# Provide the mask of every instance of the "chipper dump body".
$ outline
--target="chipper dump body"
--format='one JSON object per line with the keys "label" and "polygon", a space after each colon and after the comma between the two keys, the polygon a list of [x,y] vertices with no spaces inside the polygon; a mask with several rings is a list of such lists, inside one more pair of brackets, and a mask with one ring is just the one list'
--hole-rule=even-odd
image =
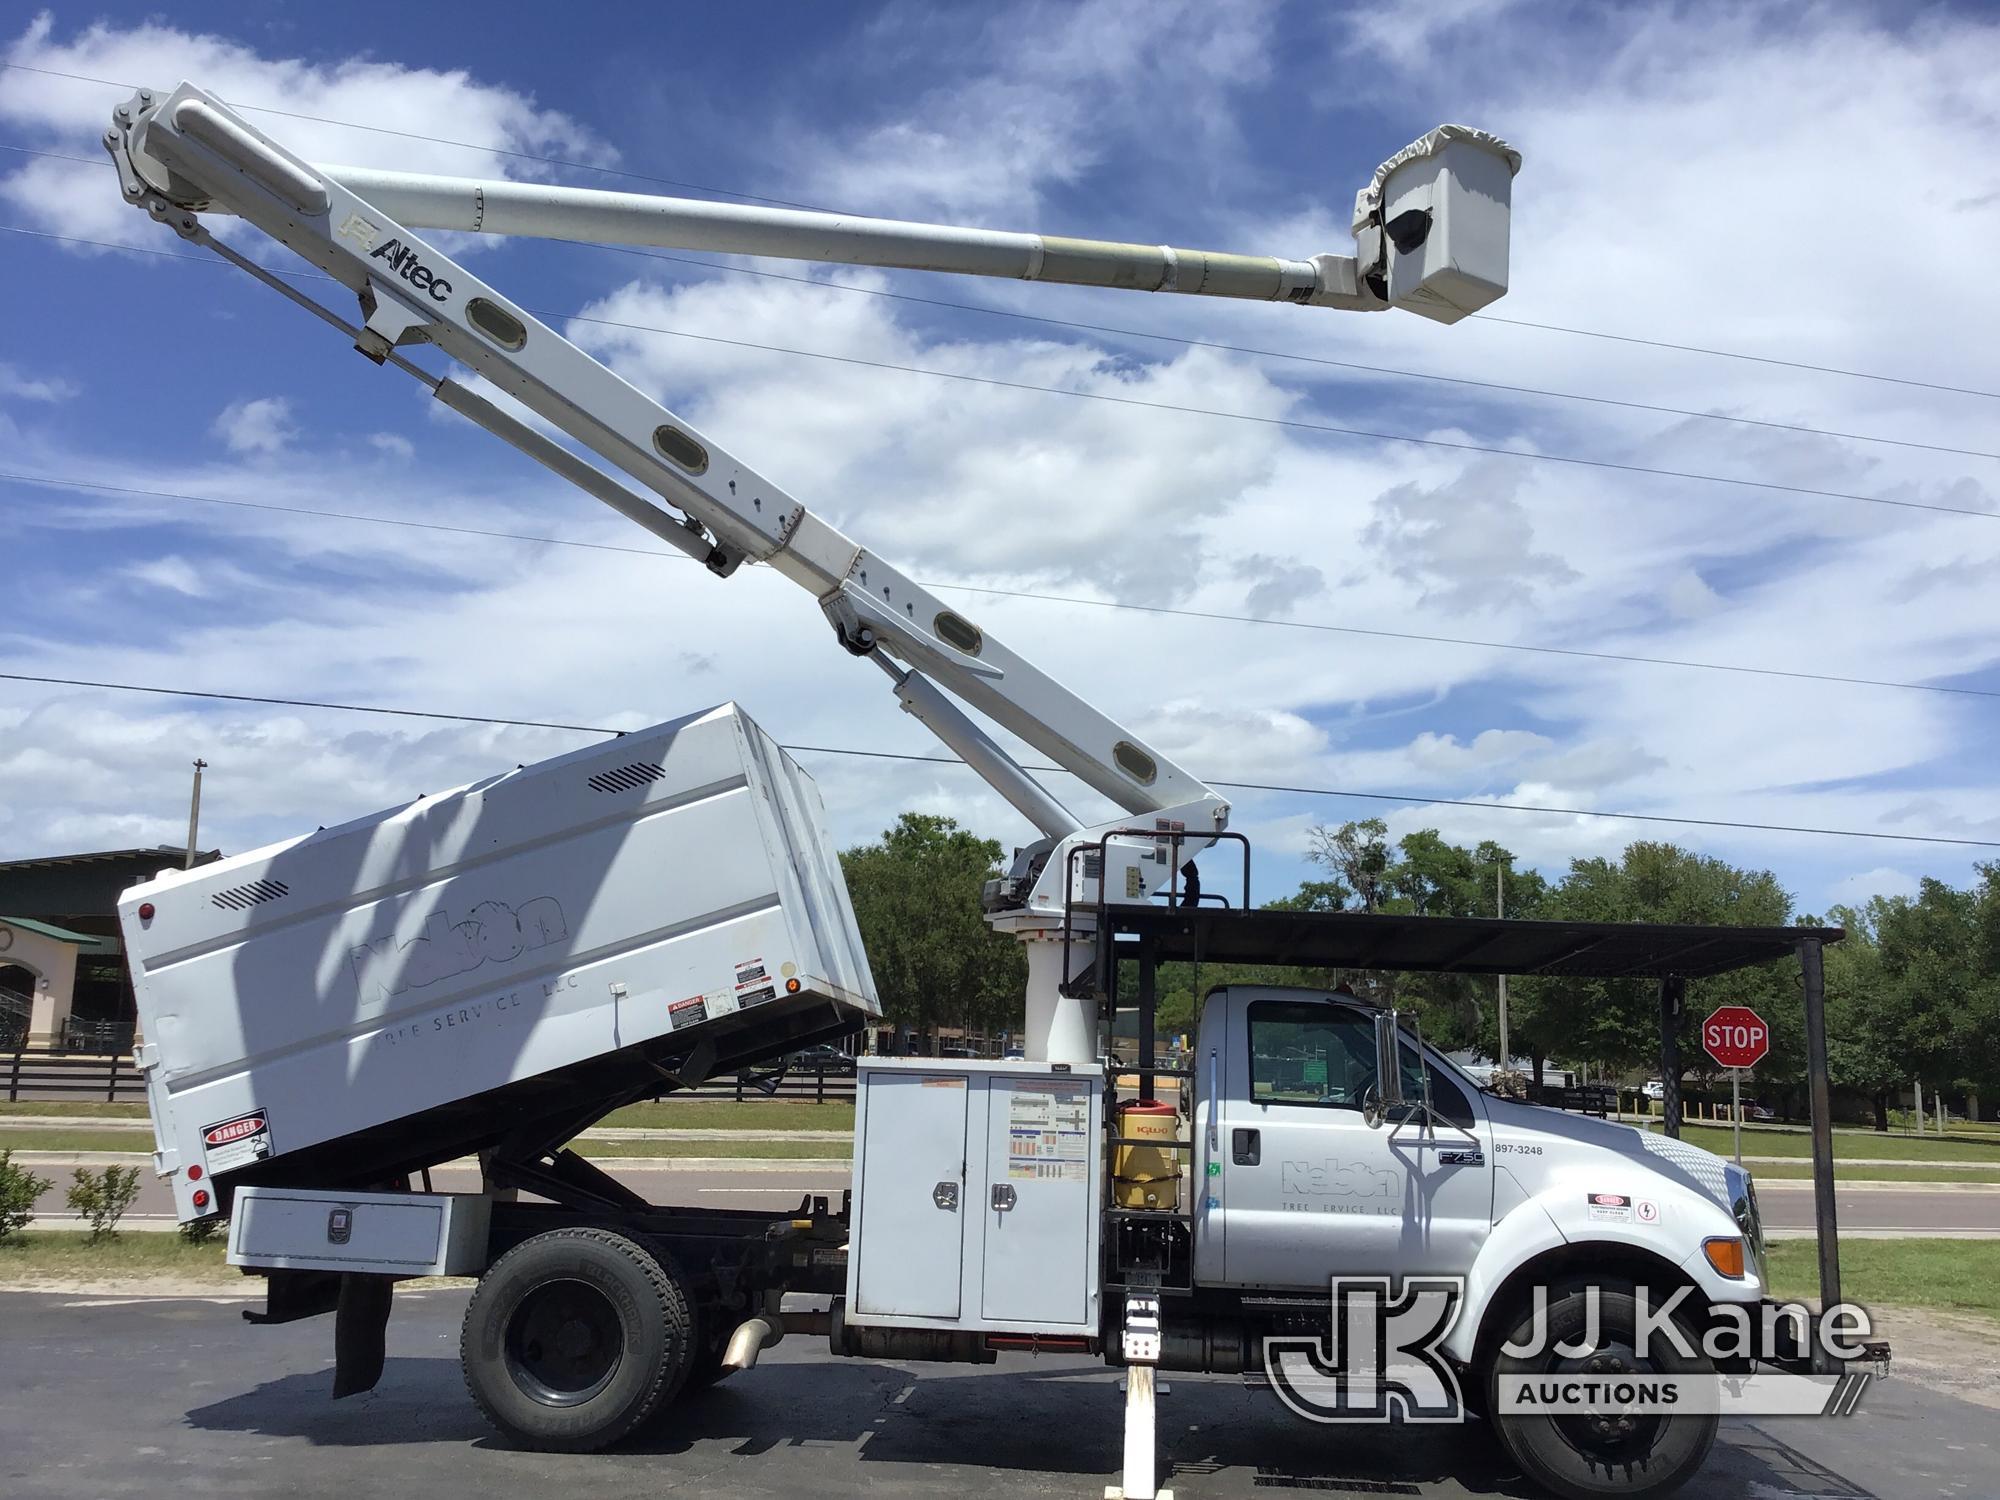
{"label": "chipper dump body", "polygon": [[878,1011],[872,981],[816,786],[738,707],[727,705],[190,871],[170,871],[126,893],[119,907],[136,989],[159,1162],[184,1220],[223,1210],[236,1186],[279,1180],[291,1187],[367,1188],[464,1153],[515,1145],[533,1155],[625,1099],[742,1068],[818,1037],[852,1030]]}

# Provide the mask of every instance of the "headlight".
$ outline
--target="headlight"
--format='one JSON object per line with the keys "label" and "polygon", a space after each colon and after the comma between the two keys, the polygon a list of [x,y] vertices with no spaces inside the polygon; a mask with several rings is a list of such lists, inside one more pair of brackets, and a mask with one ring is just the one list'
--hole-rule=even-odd
{"label": "headlight", "polygon": [[1761,1217],[1750,1172],[1732,1163],[1724,1163],[1724,1174],[1731,1212],[1741,1230],[1759,1281],[1766,1292],[1770,1289],[1765,1242],[1761,1227]]}

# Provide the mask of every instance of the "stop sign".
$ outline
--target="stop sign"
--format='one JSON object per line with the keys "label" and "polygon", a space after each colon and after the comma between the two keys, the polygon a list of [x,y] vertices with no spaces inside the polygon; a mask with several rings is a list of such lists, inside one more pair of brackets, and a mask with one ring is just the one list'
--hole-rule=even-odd
{"label": "stop sign", "polygon": [[1701,1037],[1704,1048],[1719,1066],[1727,1068],[1750,1068],[1761,1060],[1769,1050],[1769,1028],[1753,1010],[1739,1006],[1722,1006],[1707,1017],[1702,1026]]}

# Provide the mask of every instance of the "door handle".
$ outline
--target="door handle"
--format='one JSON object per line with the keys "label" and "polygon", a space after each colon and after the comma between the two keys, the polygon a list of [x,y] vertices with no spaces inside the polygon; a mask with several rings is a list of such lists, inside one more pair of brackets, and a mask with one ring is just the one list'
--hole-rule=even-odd
{"label": "door handle", "polygon": [[1017,1199],[1016,1189],[1010,1184],[1002,1183],[993,1185],[991,1192],[991,1204],[994,1211],[999,1212],[1011,1211],[1016,1205]]}
{"label": "door handle", "polygon": [[1261,1132],[1256,1128],[1234,1128],[1231,1133],[1231,1159],[1233,1164],[1251,1166],[1261,1164]]}
{"label": "door handle", "polygon": [[945,1180],[937,1183],[933,1190],[932,1197],[935,1207],[948,1212],[955,1212],[958,1206],[960,1186],[956,1181]]}

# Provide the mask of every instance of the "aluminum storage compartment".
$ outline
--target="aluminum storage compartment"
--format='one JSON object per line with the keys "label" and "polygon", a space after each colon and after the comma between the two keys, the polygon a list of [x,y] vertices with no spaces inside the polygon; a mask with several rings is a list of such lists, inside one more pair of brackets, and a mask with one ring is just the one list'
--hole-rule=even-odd
{"label": "aluminum storage compartment", "polygon": [[862,1058],[858,1066],[852,1232],[844,1320],[851,1325],[1095,1336],[1100,1327],[1099,1242],[1104,1196],[1103,1074],[1095,1065]]}
{"label": "aluminum storage compartment", "polygon": [[795,1034],[877,1014],[874,990],[837,858],[812,780],[735,705],[726,705],[315,834],[149,882],[127,891],[118,908],[136,990],[161,1173],[171,1179],[182,1218],[197,1216],[191,1166],[208,1179],[244,1171],[262,1183],[330,1187],[365,1176],[286,1180],[271,1168],[299,1150],[360,1137],[384,1166],[422,1152],[422,1140],[398,1139],[394,1125],[461,1100],[498,1123],[508,1119],[509,1088],[627,1050],[661,1064],[783,1050]]}
{"label": "aluminum storage compartment", "polygon": [[406,1276],[477,1275],[485,1270],[491,1198],[478,1194],[340,1193],[248,1186],[236,1195],[230,1228],[227,1259],[231,1265],[261,1269],[321,1270]]}

